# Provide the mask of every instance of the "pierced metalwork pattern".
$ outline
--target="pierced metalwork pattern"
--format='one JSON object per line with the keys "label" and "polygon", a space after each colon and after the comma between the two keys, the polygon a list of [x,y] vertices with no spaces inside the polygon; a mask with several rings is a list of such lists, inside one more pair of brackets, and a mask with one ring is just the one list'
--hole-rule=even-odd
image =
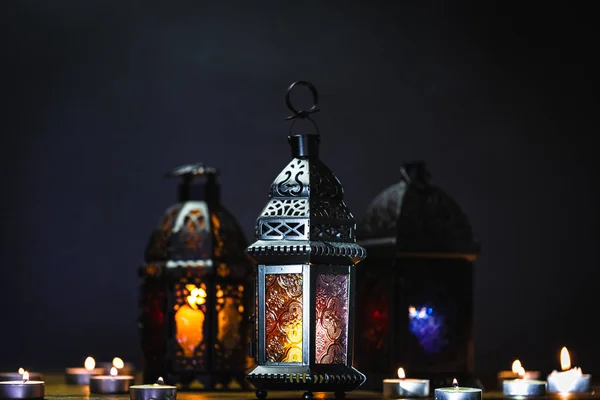
{"label": "pierced metalwork pattern", "polygon": [[330,198],[332,199],[337,198],[341,199],[343,196],[343,189],[341,184],[337,177],[333,173],[321,160],[317,159],[310,164],[310,179],[312,188],[317,189],[315,195],[321,199]]}
{"label": "pierced metalwork pattern", "polygon": [[292,240],[307,239],[308,237],[307,233],[308,229],[306,220],[274,220],[272,221],[264,221],[259,224],[259,234],[261,238],[275,240]]}
{"label": "pierced metalwork pattern", "polygon": [[311,239],[315,240],[334,241],[353,241],[354,235],[354,225],[342,225],[332,226],[334,225],[313,224],[311,227]]}
{"label": "pierced metalwork pattern", "polygon": [[407,184],[403,181],[389,187],[379,194],[368,207],[366,215],[361,222],[359,227],[360,237],[369,237],[376,236],[380,237],[389,236],[395,237],[397,234],[396,229],[397,221],[402,209],[402,203]]}
{"label": "pierced metalwork pattern", "polygon": [[278,176],[273,183],[271,187],[271,197],[296,197],[300,196],[304,197],[308,197],[309,175],[309,164],[308,160],[300,159],[293,159]]}
{"label": "pierced metalwork pattern", "polygon": [[169,252],[173,260],[207,259],[211,257],[212,248],[211,245],[211,230],[209,216],[209,211],[205,202],[186,202],[175,222],[173,229],[173,234],[169,243]]}
{"label": "pierced metalwork pattern", "polygon": [[354,217],[343,200],[337,199],[312,199],[310,206],[311,214],[316,217],[333,219],[344,220],[350,220],[354,223]]}
{"label": "pierced metalwork pattern", "polygon": [[149,240],[145,253],[145,261],[162,261],[168,259],[168,243],[173,231],[173,226],[178,215],[181,210],[181,205],[176,205],[169,208],[165,213],[161,219],[158,226],[153,231]]}
{"label": "pierced metalwork pattern", "polygon": [[302,331],[302,315],[303,305],[302,301],[303,289],[303,281],[302,274],[267,274],[265,278],[265,304],[266,358],[268,362],[302,362],[302,342],[303,338]]}
{"label": "pierced metalwork pattern", "polygon": [[300,217],[305,217],[309,215],[309,203],[307,198],[298,198],[296,199],[271,199],[270,201],[263,211],[261,216],[277,216]]}
{"label": "pierced metalwork pattern", "polygon": [[321,364],[345,364],[347,357],[348,313],[348,275],[330,274],[318,274],[316,282],[316,337],[315,341],[316,353],[316,363]]}

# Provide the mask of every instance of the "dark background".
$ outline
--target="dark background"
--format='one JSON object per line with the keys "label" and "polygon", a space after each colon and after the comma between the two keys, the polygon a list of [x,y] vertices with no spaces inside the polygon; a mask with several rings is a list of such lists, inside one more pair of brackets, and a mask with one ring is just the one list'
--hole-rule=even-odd
{"label": "dark background", "polygon": [[476,370],[483,375],[493,375],[519,357],[526,368],[548,372],[559,367],[558,352],[563,344],[571,348],[573,363],[600,377],[600,344],[594,327],[598,318],[598,164],[595,142],[598,132],[597,66],[592,62],[598,51],[595,13],[569,3],[521,2],[516,7],[492,3],[471,9],[448,2],[336,1],[306,2],[26,0],[2,1],[0,7],[2,34],[2,108],[0,154],[2,177],[0,264],[1,272],[0,367],[13,371],[22,366],[38,370],[80,365],[88,354],[107,360],[117,355],[134,362],[139,360],[137,328],[138,267],[150,232],[163,210],[175,200],[176,182],[160,180],[166,170],[189,161],[202,161],[222,169],[223,200],[251,237],[254,221],[267,199],[268,185],[289,160],[284,92],[297,79],[311,80],[320,91],[322,112],[315,117],[322,132],[322,157],[344,184],[347,203],[359,219],[375,194],[398,180],[402,161],[425,159],[436,181],[462,204],[485,248],[476,268]]}

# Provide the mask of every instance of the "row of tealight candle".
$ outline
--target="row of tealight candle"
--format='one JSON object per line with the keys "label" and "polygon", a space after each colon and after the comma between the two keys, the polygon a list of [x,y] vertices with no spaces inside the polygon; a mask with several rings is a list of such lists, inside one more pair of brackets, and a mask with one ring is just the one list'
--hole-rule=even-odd
{"label": "row of tealight candle", "polygon": [[[176,400],[176,387],[165,384],[163,379],[159,377],[155,384],[145,385],[132,385],[135,379],[133,375],[119,375],[119,372],[133,373],[133,367],[124,363],[120,358],[115,357],[107,374],[104,368],[96,368],[96,362],[91,356],[84,361],[84,368],[67,368],[65,376],[67,384],[89,386],[90,393],[99,394],[120,394],[129,393],[131,400]],[[43,399],[45,394],[44,389],[45,383],[41,374],[37,373],[29,373],[22,368],[16,373],[0,373],[0,399],[22,399],[26,400]]]}
{"label": "row of tealight candle", "polygon": [[[581,368],[571,368],[570,356],[566,347],[562,347],[560,355],[561,372],[554,371],[547,377],[547,381],[536,380],[540,377],[539,371],[526,371],[519,360],[513,362],[512,371],[503,371],[498,374],[498,378],[503,390],[503,394],[508,397],[531,397],[544,396],[547,392],[559,394],[572,393],[585,393],[591,391],[591,375],[582,373]],[[422,379],[407,379],[403,368],[398,368],[398,379],[384,379],[383,384],[383,397],[389,399],[412,398],[425,398],[430,396],[430,380]],[[455,378],[452,387],[435,389],[434,394],[435,400],[481,400],[482,390],[477,388],[460,387]]]}
{"label": "row of tealight candle", "polygon": [[[430,382],[426,379],[406,379],[403,368],[398,368],[398,379],[385,379],[383,382],[383,397],[390,399],[422,398],[429,397],[430,389]],[[482,400],[482,390],[478,388],[460,387],[457,380],[454,379],[452,387],[446,388],[438,388],[434,390],[434,396],[435,400]]]}
{"label": "row of tealight candle", "polygon": [[574,393],[586,393],[591,391],[591,374],[583,374],[581,368],[571,366],[570,356],[567,348],[563,347],[560,352],[560,357],[561,373],[555,370],[547,376],[547,381],[538,380],[540,373],[539,371],[526,371],[519,360],[514,361],[512,367],[512,371],[503,371],[498,374],[499,383],[501,383],[504,395],[524,397],[529,396],[543,396],[546,392],[559,394]]}

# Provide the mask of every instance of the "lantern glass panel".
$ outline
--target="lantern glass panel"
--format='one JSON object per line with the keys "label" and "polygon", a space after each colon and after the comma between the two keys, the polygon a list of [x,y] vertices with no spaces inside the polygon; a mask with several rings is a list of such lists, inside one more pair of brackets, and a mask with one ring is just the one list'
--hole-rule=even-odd
{"label": "lantern glass panel", "polygon": [[219,359],[227,359],[233,351],[237,350],[241,345],[241,326],[244,310],[243,299],[244,289],[244,285],[220,284],[216,284],[216,291],[217,332],[217,340],[215,344],[215,350],[220,355]]}
{"label": "lantern glass panel", "polygon": [[317,364],[345,364],[347,359],[348,317],[349,304],[348,291],[348,274],[341,274],[323,273],[317,275],[316,284],[316,327],[315,331],[316,337],[315,341],[316,361]]}
{"label": "lantern glass panel", "polygon": [[282,362],[297,363],[302,362],[303,322],[303,275],[299,273],[285,273],[281,274],[265,274],[265,290],[266,348],[266,356],[267,362]]}
{"label": "lantern glass panel", "polygon": [[175,302],[173,308],[174,312],[175,334],[175,338],[180,347],[176,350],[177,362],[184,365],[188,364],[195,358],[201,358],[203,363],[203,358],[205,351],[205,340],[207,333],[206,321],[207,307],[207,286],[199,277],[182,276],[174,286]]}

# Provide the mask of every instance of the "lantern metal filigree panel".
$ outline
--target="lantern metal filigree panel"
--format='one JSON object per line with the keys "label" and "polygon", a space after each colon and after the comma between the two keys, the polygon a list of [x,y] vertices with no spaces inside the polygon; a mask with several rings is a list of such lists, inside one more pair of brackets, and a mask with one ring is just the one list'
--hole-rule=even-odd
{"label": "lantern metal filigree panel", "polygon": [[[179,201],[168,208],[151,236],[140,273],[142,279],[140,328],[144,363],[144,382],[153,383],[161,376],[169,383],[187,387],[196,379],[207,390],[246,387],[245,370],[249,360],[247,350],[252,334],[248,316],[254,301],[253,265],[245,253],[247,242],[237,221],[220,203],[217,170],[200,164],[190,164],[175,169],[167,175],[183,178],[179,188]],[[198,177],[205,177],[205,182],[199,184],[193,180]]]}
{"label": "lantern metal filigree panel", "polygon": [[404,164],[401,170],[401,180],[378,195],[370,205],[360,225],[359,242],[369,253],[369,257],[358,272],[358,303],[357,320],[362,328],[357,339],[356,364],[367,375],[370,389],[380,389],[383,378],[395,377],[398,367],[404,367],[411,375],[430,379],[434,387],[451,385],[454,377],[466,384],[473,379],[473,266],[479,247],[466,216],[454,200],[431,182],[430,175],[423,162]]}
{"label": "lantern metal filigree panel", "polygon": [[[256,322],[257,326],[257,365],[246,377],[257,389],[257,397],[264,398],[269,390],[305,390],[304,398],[312,398],[312,391],[330,391],[339,396],[364,384],[365,376],[352,366],[354,317],[355,265],[366,256],[365,250],[356,243],[355,234],[356,226],[355,219],[344,202],[342,186],[334,174],[318,157],[320,134],[297,134],[289,136],[293,158],[271,185],[268,203],[258,218],[256,228],[257,241],[248,247],[247,253],[258,263],[257,281],[258,285]],[[311,83],[300,81],[289,87],[286,98],[288,106],[294,114],[292,118],[306,118],[316,110],[317,92]],[[289,100],[290,90],[297,84],[304,85],[312,91],[315,104],[309,111],[295,111]]]}

